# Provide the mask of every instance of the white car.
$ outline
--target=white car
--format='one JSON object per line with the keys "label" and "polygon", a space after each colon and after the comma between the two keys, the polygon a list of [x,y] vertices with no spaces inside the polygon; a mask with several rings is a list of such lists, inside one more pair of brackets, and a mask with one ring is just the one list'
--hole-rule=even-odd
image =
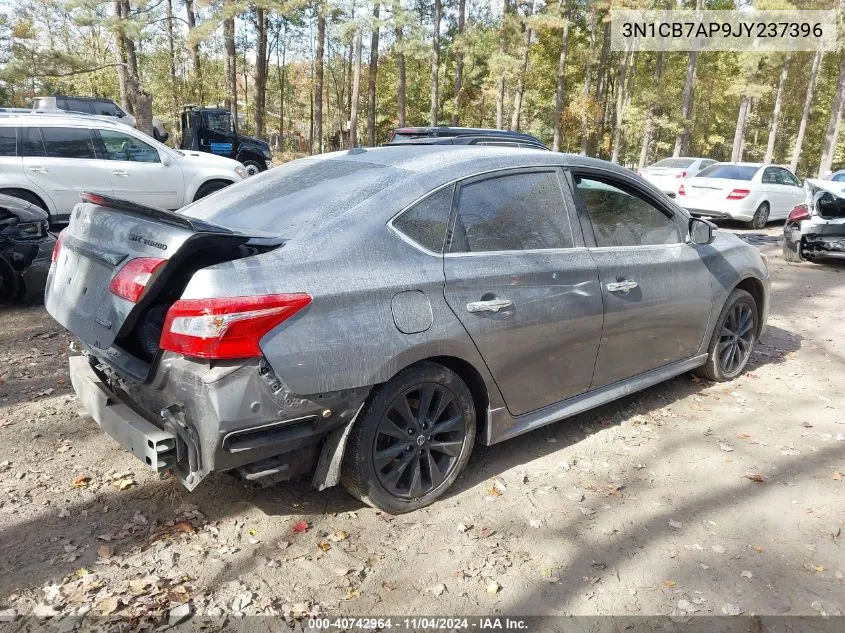
{"label": "white car", "polygon": [[177,151],[122,123],[85,115],[0,112],[0,193],[21,198],[49,212],[51,223],[66,222],[82,191],[103,194],[157,208],[174,210],[247,177],[245,166],[234,160],[206,153]]}
{"label": "white car", "polygon": [[762,229],[769,221],[785,219],[793,208],[804,201],[805,194],[801,181],[789,170],[781,166],[758,163],[717,163],[707,168],[694,177],[686,179],[679,187],[676,201],[692,215],[717,219],[726,219],[746,222],[749,228]]}
{"label": "white car", "polygon": [[675,196],[681,182],[686,178],[692,177],[707,167],[717,162],[706,158],[683,157],[674,157],[661,160],[641,170],[640,175],[672,198]]}

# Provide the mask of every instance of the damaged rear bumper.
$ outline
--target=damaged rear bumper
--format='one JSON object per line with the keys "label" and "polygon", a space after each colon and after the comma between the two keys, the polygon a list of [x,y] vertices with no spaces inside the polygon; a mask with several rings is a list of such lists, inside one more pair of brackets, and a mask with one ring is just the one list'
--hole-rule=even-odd
{"label": "damaged rear bumper", "polygon": [[326,436],[351,422],[369,390],[349,390],[303,397],[291,394],[265,361],[256,359],[235,364],[213,366],[177,355],[166,355],[159,364],[151,380],[145,383],[134,383],[115,375],[107,362],[91,354],[70,358],[71,381],[85,411],[117,442],[156,472],[171,471],[188,490],[192,490],[213,471],[234,471],[246,480],[264,479],[281,481],[314,471]]}
{"label": "damaged rear bumper", "polygon": [[823,257],[845,259],[845,219],[826,219],[816,216],[810,219],[797,222],[787,222],[784,229],[784,237],[786,244],[793,252],[800,252],[801,256],[806,258]]}

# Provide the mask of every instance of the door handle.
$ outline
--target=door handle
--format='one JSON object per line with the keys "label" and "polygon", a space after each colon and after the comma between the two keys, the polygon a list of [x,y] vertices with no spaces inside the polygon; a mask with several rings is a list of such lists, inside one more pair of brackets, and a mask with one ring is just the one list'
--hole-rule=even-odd
{"label": "door handle", "polygon": [[39,166],[32,166],[28,168],[28,169],[33,172],[40,173],[47,173],[47,169],[45,167]]}
{"label": "door handle", "polygon": [[486,312],[498,312],[503,309],[508,308],[513,306],[513,301],[506,299],[494,299],[490,300],[471,302],[466,305],[466,309],[471,313]]}
{"label": "door handle", "polygon": [[628,280],[623,280],[623,281],[607,283],[605,287],[610,292],[618,292],[627,293],[631,290],[638,287],[638,283],[636,281]]}
{"label": "door handle", "polygon": [[116,171],[112,171],[113,175],[124,177],[128,177],[129,176],[128,172],[119,170],[114,170]]}

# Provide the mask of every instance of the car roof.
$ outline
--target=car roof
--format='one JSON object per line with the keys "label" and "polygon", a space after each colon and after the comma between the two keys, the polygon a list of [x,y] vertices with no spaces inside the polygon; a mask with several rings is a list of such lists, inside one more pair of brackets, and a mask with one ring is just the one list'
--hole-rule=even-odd
{"label": "car roof", "polygon": [[441,126],[421,126],[419,127],[402,127],[394,130],[394,134],[403,135],[414,135],[432,138],[445,137],[476,136],[490,136],[529,140],[539,142],[535,137],[527,133],[491,128],[476,128]]}
{"label": "car roof", "polygon": [[[53,95],[41,95],[44,96],[51,96],[56,98],[71,99],[86,101],[101,101],[105,102],[114,103],[113,100],[106,97],[98,97],[78,96],[59,94]],[[35,98],[41,98],[40,96]]]}
{"label": "car roof", "polygon": [[444,182],[465,177],[470,174],[501,169],[548,165],[552,166],[591,167],[613,172],[628,178],[632,177],[631,171],[613,163],[584,156],[531,148],[484,145],[417,145],[397,144],[371,148],[358,148],[313,156],[310,160],[337,160],[352,161],[420,173],[444,172]]}
{"label": "car roof", "polygon": [[57,125],[83,127],[113,127],[121,130],[133,128],[111,117],[80,113],[75,113],[59,110],[51,111],[29,110],[17,110],[13,112],[7,111],[0,111],[0,125],[11,125],[46,126]]}

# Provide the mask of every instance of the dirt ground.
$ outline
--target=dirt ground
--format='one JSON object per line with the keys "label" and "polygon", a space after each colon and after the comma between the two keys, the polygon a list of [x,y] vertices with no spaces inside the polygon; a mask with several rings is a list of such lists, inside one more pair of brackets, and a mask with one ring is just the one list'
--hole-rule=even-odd
{"label": "dirt ground", "polygon": [[468,467],[448,496],[427,509],[399,517],[386,516],[351,499],[340,487],[318,494],[304,482],[252,491],[226,475],[212,477],[190,494],[170,479],[159,479],[91,423],[80,420],[66,371],[71,338],[38,307],[3,309],[0,333],[0,619],[24,614],[102,614],[115,616],[170,615],[270,614],[299,619],[305,615],[498,614],[739,614],[841,615],[845,610],[845,558],[841,534],[845,520],[845,264],[786,265],[781,258],[776,226],[761,232],[738,231],[770,256],[773,298],[768,332],[756,349],[749,372],[731,384],[713,384],[685,375],[626,399],[490,448],[476,448]]}

